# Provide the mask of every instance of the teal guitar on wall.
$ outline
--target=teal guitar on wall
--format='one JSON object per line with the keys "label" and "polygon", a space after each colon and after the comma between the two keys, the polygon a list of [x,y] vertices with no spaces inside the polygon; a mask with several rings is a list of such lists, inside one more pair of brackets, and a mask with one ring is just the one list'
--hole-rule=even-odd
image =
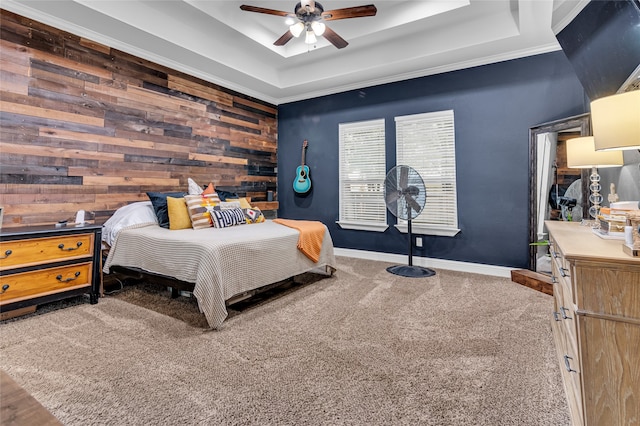
{"label": "teal guitar on wall", "polygon": [[304,140],[302,148],[302,158],[301,165],[297,167],[296,173],[296,177],[293,184],[294,191],[301,194],[306,193],[310,190],[311,186],[311,181],[309,175],[309,167],[305,163],[305,157],[306,151],[308,144],[307,140]]}

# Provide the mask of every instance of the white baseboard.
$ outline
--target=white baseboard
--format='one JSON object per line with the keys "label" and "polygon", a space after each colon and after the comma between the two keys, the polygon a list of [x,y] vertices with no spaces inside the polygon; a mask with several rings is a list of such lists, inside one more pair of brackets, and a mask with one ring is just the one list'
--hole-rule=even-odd
{"label": "white baseboard", "polygon": [[[491,265],[464,262],[429,258],[413,256],[413,265],[430,268],[451,270],[455,271],[475,273],[479,274],[510,278],[512,270],[518,268],[513,268]],[[401,264],[408,264],[408,255],[403,255],[393,254],[369,251],[340,248],[334,248],[334,252],[336,256],[340,256],[380,261]]]}

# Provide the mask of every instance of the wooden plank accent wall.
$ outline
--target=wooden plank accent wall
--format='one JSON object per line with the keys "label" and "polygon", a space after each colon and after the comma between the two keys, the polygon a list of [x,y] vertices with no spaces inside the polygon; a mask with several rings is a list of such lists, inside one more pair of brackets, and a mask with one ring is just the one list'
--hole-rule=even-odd
{"label": "wooden plank accent wall", "polygon": [[97,220],[106,219],[119,207],[132,202],[148,200],[146,192],[187,191],[187,179],[191,177],[202,186],[212,181],[216,188],[237,193],[274,215],[278,202],[266,202],[266,190],[276,190],[277,143],[277,107],[267,103],[0,9],[0,206],[4,207],[3,227],[49,223],[72,218],[79,209],[94,212]]}

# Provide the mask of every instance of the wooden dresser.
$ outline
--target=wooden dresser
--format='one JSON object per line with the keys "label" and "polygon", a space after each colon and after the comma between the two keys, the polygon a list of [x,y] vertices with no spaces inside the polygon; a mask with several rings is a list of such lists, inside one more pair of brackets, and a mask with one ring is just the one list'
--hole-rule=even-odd
{"label": "wooden dresser", "polygon": [[640,424],[640,258],[631,256],[623,252],[621,240],[606,240],[594,235],[590,228],[576,223],[547,221],[546,225],[550,236],[550,253],[553,258],[554,308],[551,323],[573,425],[623,426]]}
{"label": "wooden dresser", "polygon": [[52,226],[43,226],[8,228],[0,230],[0,318],[4,319],[34,311],[37,305],[81,294],[89,294],[91,303],[97,303],[101,279],[100,263],[102,225],[86,224],[82,226],[70,226],[59,228]]}

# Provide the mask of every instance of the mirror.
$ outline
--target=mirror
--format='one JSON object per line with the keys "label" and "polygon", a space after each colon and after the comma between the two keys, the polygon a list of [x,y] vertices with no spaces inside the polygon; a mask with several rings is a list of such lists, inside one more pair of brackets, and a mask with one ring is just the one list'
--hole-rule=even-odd
{"label": "mirror", "polygon": [[[586,169],[571,169],[567,167],[566,156],[566,140],[571,138],[591,135],[590,115],[588,113],[538,125],[530,128],[529,153],[530,162],[529,171],[529,242],[534,243],[549,239],[544,224],[544,220],[568,220],[579,221],[588,217],[589,173]],[[550,274],[550,262],[547,263],[545,255],[548,251],[546,246],[530,245],[529,270]]]}

